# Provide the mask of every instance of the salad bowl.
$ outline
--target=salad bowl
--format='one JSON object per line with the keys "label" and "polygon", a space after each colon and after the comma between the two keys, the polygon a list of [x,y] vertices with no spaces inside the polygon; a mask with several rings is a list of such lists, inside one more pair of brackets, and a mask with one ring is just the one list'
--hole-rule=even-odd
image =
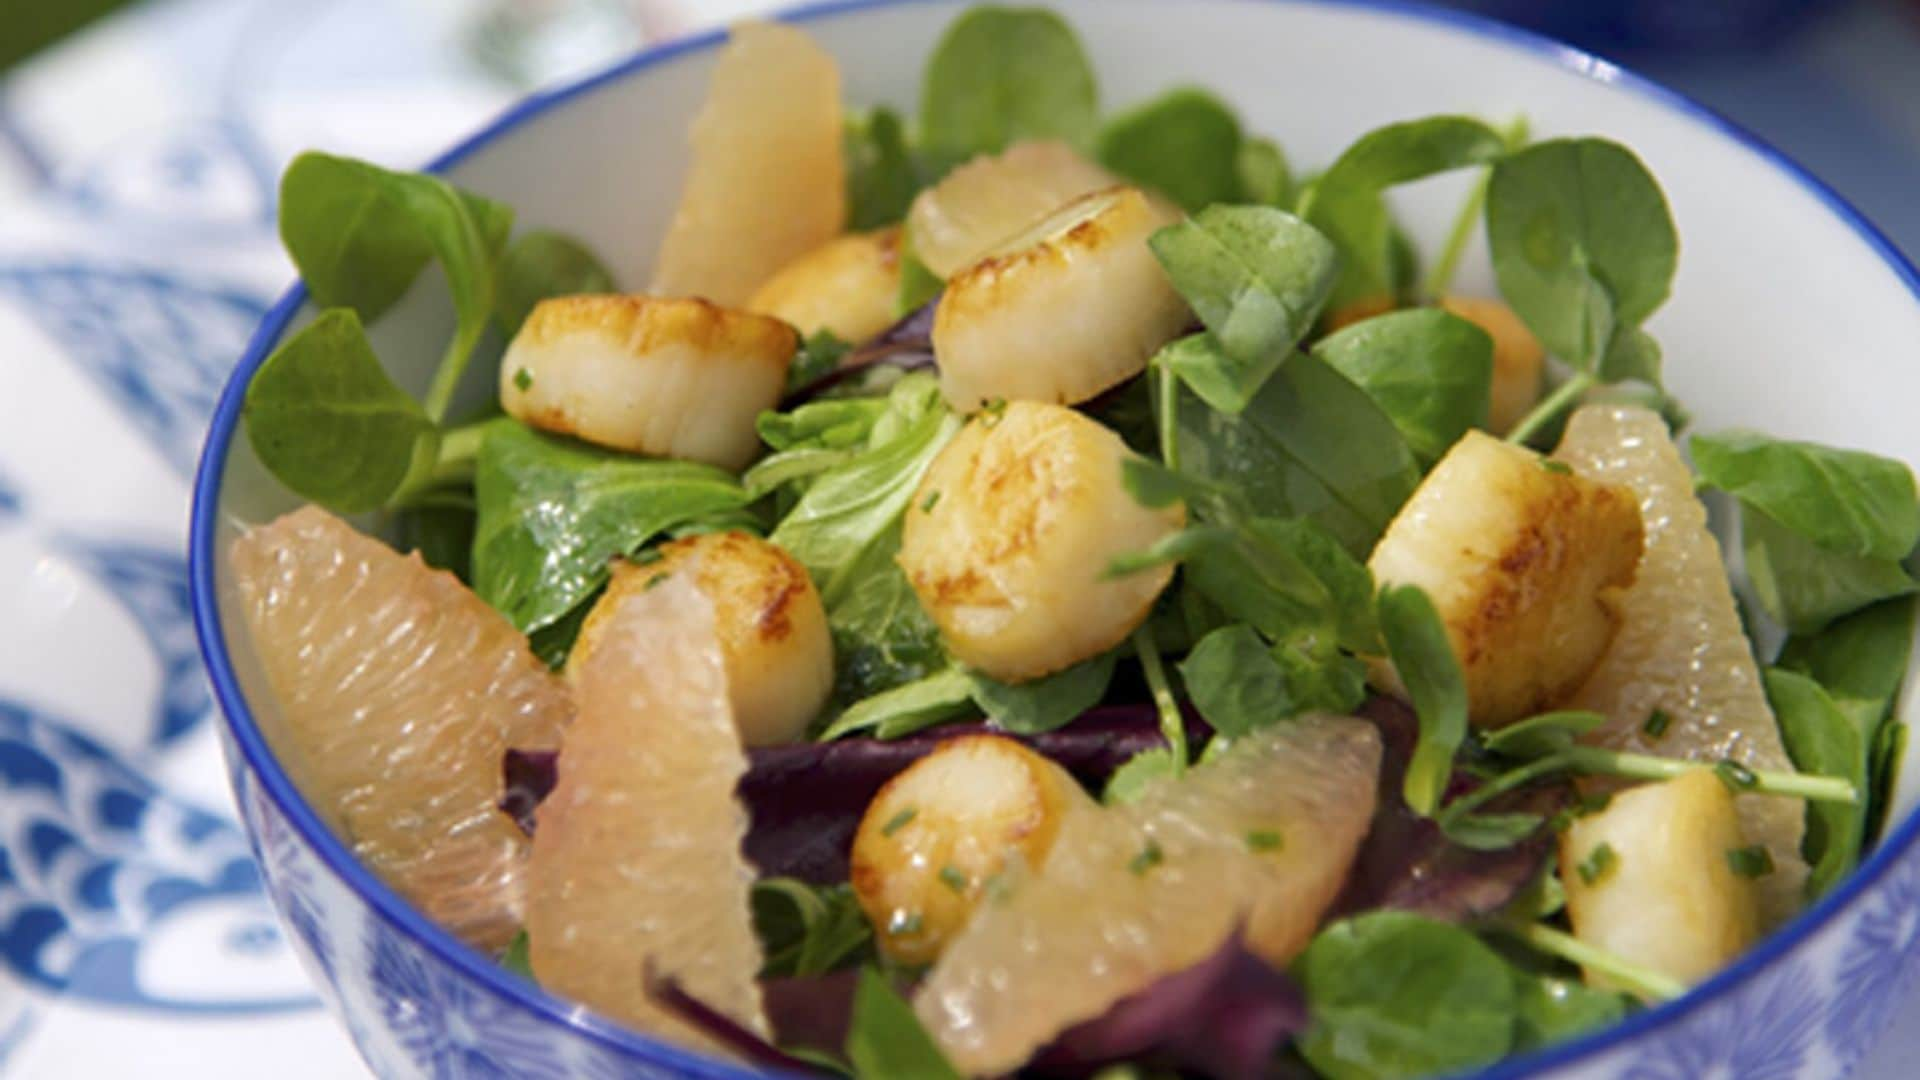
{"label": "salad bowl", "polygon": [[[1664,185],[1684,248],[1672,300],[1652,322],[1669,358],[1668,386],[1704,426],[1760,425],[1781,436],[1846,444],[1905,461],[1920,461],[1920,437],[1906,404],[1920,399],[1920,367],[1907,362],[1920,339],[1920,274],[1836,195],[1776,152],[1682,97],[1581,52],[1473,17],[1379,0],[1057,0],[1051,5],[1081,32],[1109,104],[1126,105],[1182,84],[1202,83],[1237,104],[1251,127],[1276,134],[1301,161],[1328,161],[1354,132],[1412,115],[1450,111],[1496,118],[1524,114],[1535,135],[1603,134],[1633,147]],[[514,975],[427,919],[359,863],[298,791],[261,732],[277,706],[246,636],[227,552],[241,529],[273,519],[301,501],[271,478],[239,431],[246,386],[276,345],[309,316],[306,292],[296,285],[266,317],[221,398],[196,481],[191,547],[193,602],[203,650],[223,713],[232,784],[270,892],[320,990],[379,1076],[744,1076],[742,1069],[629,1031]],[[1920,776],[1909,766],[1896,788],[1883,837],[1856,871],[1814,905],[1684,997],[1575,1040],[1493,1066],[1483,1076],[1832,1077],[1850,1070],[1881,1032],[1920,960]],[[722,34],[708,34],[644,53],[603,73],[525,101],[431,165],[463,186],[515,205],[525,220],[587,239],[619,280],[639,280],[672,214],[687,162],[686,123],[699,106]],[[931,0],[856,0],[788,12],[838,60],[851,103],[912,103],[923,58],[961,5]],[[416,286],[371,335],[401,386],[418,392],[454,315],[442,287]],[[1397,206],[1416,235],[1442,234],[1467,182],[1458,177],[1415,186]],[[1468,290],[1492,290],[1486,252],[1469,246],[1459,279]],[[1920,707],[1903,700],[1900,720],[1920,720]]]}

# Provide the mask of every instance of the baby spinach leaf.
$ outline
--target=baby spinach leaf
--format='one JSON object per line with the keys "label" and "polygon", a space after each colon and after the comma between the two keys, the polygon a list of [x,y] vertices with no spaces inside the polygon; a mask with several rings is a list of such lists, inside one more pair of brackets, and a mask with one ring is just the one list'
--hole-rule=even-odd
{"label": "baby spinach leaf", "polygon": [[1376,189],[1354,188],[1320,192],[1313,200],[1307,221],[1329,239],[1338,253],[1338,275],[1324,307],[1330,313],[1363,303],[1391,304],[1402,297],[1415,276],[1406,266],[1408,256],[1382,193]]}
{"label": "baby spinach leaf", "polygon": [[1109,118],[1096,145],[1098,161],[1117,174],[1166,195],[1189,212],[1198,212],[1213,204],[1231,202],[1241,197],[1241,129],[1236,115],[1214,95],[1195,87],[1182,87]]}
{"label": "baby spinach leaf", "polygon": [[751,893],[751,909],[755,932],[762,944],[765,957],[761,978],[812,977],[827,973],[865,954],[872,941],[871,928],[848,885],[816,887],[791,877],[765,877],[754,882]]}
{"label": "baby spinach leaf", "polygon": [[774,450],[817,449],[843,450],[865,448],[879,420],[890,408],[888,398],[863,398],[826,399],[808,403],[786,412],[764,412],[756,419],[756,430],[762,440]]}
{"label": "baby spinach leaf", "polygon": [[630,555],[655,535],[690,522],[739,510],[748,502],[745,490],[724,470],[688,462],[645,459],[605,451],[539,434],[513,421],[503,419],[490,424],[480,450],[475,485],[478,513],[473,556],[474,591],[524,631],[535,631],[558,620],[609,578],[608,563],[615,556]]}
{"label": "baby spinach leaf", "polygon": [[1874,706],[1882,717],[1892,707],[1903,683],[1914,641],[1915,602],[1909,597],[1878,603],[1834,622],[1816,635],[1790,637],[1777,662],[1781,667],[1810,676],[1837,699],[1863,702]]}
{"label": "baby spinach leaf", "polygon": [[1701,485],[1729,492],[1744,504],[1760,509],[1774,522],[1837,554],[1894,560],[1903,559],[1920,543],[1920,499],[1911,470],[1902,462],[1863,452],[1775,439],[1750,431],[1732,431],[1713,435],[1695,435],[1691,441],[1691,453]]}
{"label": "baby spinach leaf", "polygon": [[[937,384],[930,376],[914,375],[903,379],[888,395],[888,416],[876,420],[872,446],[820,476],[769,538],[801,562],[813,576],[830,611],[851,592],[857,579],[853,569],[866,551],[885,541],[934,456],[959,431],[960,421],[940,401]],[[889,433],[881,430],[887,419],[893,419]]]}
{"label": "baby spinach leaf", "polygon": [[960,1074],[946,1061],[911,1009],[892,988],[882,974],[872,968],[863,968],[855,994],[845,1052],[860,1080],[888,1080],[910,1077],[920,1080],[961,1080]]}
{"label": "baby spinach leaf", "polygon": [[1403,789],[1405,801],[1414,812],[1431,817],[1451,776],[1454,757],[1466,734],[1469,703],[1463,674],[1444,627],[1429,597],[1417,586],[1388,586],[1380,590],[1377,606],[1381,629],[1394,667],[1419,717],[1420,735],[1407,768]]}
{"label": "baby spinach leaf", "polygon": [[410,477],[432,467],[439,440],[437,427],[414,399],[392,382],[369,344],[358,316],[350,308],[330,308],[277,347],[248,384],[243,411],[249,441],[264,466],[293,492],[340,513],[357,513],[380,508],[403,489]]}
{"label": "baby spinach leaf", "polygon": [[949,26],[928,62],[921,89],[919,134],[926,149],[949,162],[999,150],[1024,139],[1061,138],[1080,146],[1088,145],[1097,125],[1097,92],[1093,71],[1074,32],[1061,17],[1043,9],[979,5],[966,10]]}
{"label": "baby spinach leaf", "polygon": [[1212,333],[1201,332],[1178,339],[1163,346],[1151,361],[1154,366],[1167,368],[1212,408],[1231,414],[1240,412],[1288,355],[1284,352],[1271,352],[1245,362],[1230,354]]}
{"label": "baby spinach leaf", "polygon": [[1238,414],[1272,369],[1310,330],[1336,278],[1337,254],[1326,237],[1294,216],[1267,206],[1214,206],[1155,233],[1148,243],[1178,291],[1187,299],[1228,358],[1237,363],[1240,375],[1224,381],[1233,392],[1223,394],[1220,380],[1207,380],[1194,388],[1216,409]]}
{"label": "baby spinach leaf", "polygon": [[511,228],[512,212],[503,205],[461,191],[437,176],[390,171],[362,161],[309,151],[296,158],[281,179],[280,228],[284,245],[319,303],[325,306],[349,306],[369,321],[387,308],[405,291],[431,254],[442,266],[454,302],[457,323],[454,337],[426,395],[426,413],[440,418],[495,305],[496,264]]}
{"label": "baby spinach leaf", "polygon": [[563,616],[528,635],[529,646],[535,655],[551,669],[558,671],[564,668],[593,605],[604,593],[604,586],[589,593]]}
{"label": "baby spinach leaf", "polygon": [[804,339],[788,369],[787,390],[792,393],[812,384],[835,370],[854,347],[823,327]]}
{"label": "baby spinach leaf", "polygon": [[898,685],[857,701],[838,716],[819,737],[822,742],[869,730],[878,738],[887,739],[901,737],[934,725],[974,714],[973,681],[967,673],[956,666],[948,666],[930,675]]}
{"label": "baby spinach leaf", "polygon": [[1374,1080],[1381,1077],[1412,1077],[1451,1073],[1496,1060],[1512,1049],[1517,1017],[1516,989],[1509,964],[1468,930],[1403,912],[1378,912],[1335,923],[1317,934],[1294,968],[1308,999],[1314,1025],[1297,1043],[1302,1055],[1320,1074],[1333,1080]]}
{"label": "baby spinach leaf", "polygon": [[[1782,738],[1795,766],[1803,772],[1842,777],[1863,793],[1869,792],[1870,751],[1879,721],[1878,716],[1844,710],[1812,678],[1776,667],[1764,671],[1767,696],[1779,723]],[[1823,895],[1857,864],[1863,840],[1867,806],[1864,800],[1855,804],[1809,801],[1806,810],[1806,829],[1802,847],[1810,868],[1806,886],[1809,899]]]}
{"label": "baby spinach leaf", "polygon": [[1656,389],[1663,388],[1662,351],[1656,340],[1639,328],[1628,328],[1614,335],[1600,364],[1598,374],[1601,380],[1608,383],[1638,381]]}
{"label": "baby spinach leaf", "polygon": [[1599,365],[1620,329],[1640,326],[1668,297],[1677,257],[1677,237],[1665,198],[1657,183],[1631,151],[1604,139],[1556,139],[1531,145],[1502,159],[1493,167],[1486,205],[1487,235],[1501,292],[1550,352],[1589,372]]}
{"label": "baby spinach leaf", "polygon": [[1572,710],[1563,710],[1538,714],[1485,734],[1483,744],[1488,752],[1525,759],[1543,757],[1570,748],[1582,736],[1603,726],[1607,717],[1595,712]]}
{"label": "baby spinach leaf", "polygon": [[1256,204],[1284,208],[1292,205],[1295,193],[1290,165],[1283,151],[1275,141],[1260,136],[1242,139],[1236,164],[1242,200]]}
{"label": "baby spinach leaf", "polygon": [[465,582],[471,582],[470,557],[476,514],[471,506],[443,505],[420,505],[409,507],[395,516],[403,550],[415,549],[429,566],[449,571]]}
{"label": "baby spinach leaf", "polygon": [[563,233],[535,229],[514,240],[500,259],[498,289],[494,316],[503,334],[512,338],[538,301],[554,297],[612,292],[617,289],[612,275],[583,243]]}
{"label": "baby spinach leaf", "polygon": [[1506,151],[1506,141],[1500,133],[1480,121],[1465,116],[1441,115],[1390,124],[1364,134],[1344,151],[1313,186],[1307,204],[1328,193],[1355,190],[1378,190],[1448,171],[1495,160]]}
{"label": "baby spinach leaf", "polygon": [[1516,969],[1514,973],[1516,1017],[1514,1052],[1527,1051],[1558,1043],[1583,1033],[1616,1023],[1626,1015],[1630,1000],[1620,992],[1591,988],[1575,979],[1523,972]]}
{"label": "baby spinach leaf", "polygon": [[901,221],[921,184],[910,150],[903,122],[894,109],[879,107],[849,115],[844,126],[843,153],[846,165],[848,229],[865,231]]}
{"label": "baby spinach leaf", "polygon": [[1219,628],[1200,640],[1177,667],[1195,707],[1216,731],[1231,738],[1239,738],[1298,713],[1285,673],[1257,632],[1243,622]]}
{"label": "baby spinach leaf", "polygon": [[1368,393],[1397,427],[1415,453],[1428,461],[1438,460],[1468,429],[1486,426],[1493,367],[1491,338],[1475,324],[1434,307],[1393,312],[1358,322],[1314,343],[1312,353]]}
{"label": "baby spinach leaf", "polygon": [[1020,684],[1006,684],[976,671],[969,671],[972,700],[996,727],[1019,735],[1036,735],[1064,727],[1100,701],[1105,695],[1113,675],[1118,653],[1112,650],[1048,676]]}
{"label": "baby spinach leaf", "polygon": [[1183,394],[1178,403],[1175,441],[1181,470],[1215,485],[1238,491],[1257,514],[1269,517],[1308,517],[1327,530],[1351,553],[1363,558],[1419,481],[1416,459],[1393,423],[1365,392],[1316,357],[1295,354],[1269,379],[1239,416],[1223,413]]}
{"label": "baby spinach leaf", "polygon": [[1751,506],[1744,506],[1741,517],[1742,540],[1746,571],[1766,611],[1793,634],[1815,633],[1837,618],[1882,600],[1920,591],[1920,586],[1896,560],[1836,553],[1819,547],[1799,533],[1775,522],[1769,515]]}
{"label": "baby spinach leaf", "polygon": [[1890,720],[1881,724],[1870,753],[1871,786],[1867,800],[1865,845],[1869,847],[1877,841],[1892,811],[1895,793],[1905,755],[1909,727],[1903,722]]}

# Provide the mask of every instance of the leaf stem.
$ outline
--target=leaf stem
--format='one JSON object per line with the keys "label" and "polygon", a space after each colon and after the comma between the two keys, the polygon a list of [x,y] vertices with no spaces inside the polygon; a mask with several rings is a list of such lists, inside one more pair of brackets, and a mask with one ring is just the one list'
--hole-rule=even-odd
{"label": "leaf stem", "polygon": [[490,420],[482,420],[443,431],[439,434],[434,460],[424,468],[416,467],[416,474],[408,478],[387,502],[390,507],[410,507],[426,505],[446,505],[447,488],[469,485],[474,477],[477,456]]}
{"label": "leaf stem", "polygon": [[1507,442],[1523,445],[1595,385],[1597,381],[1593,373],[1581,371],[1576,373],[1539,403],[1506,436]]}
{"label": "leaf stem", "polygon": [[1430,269],[1422,287],[1423,296],[1436,301],[1445,295],[1471,238],[1485,202],[1493,170],[1489,167],[1482,170],[1457,216],[1441,253]]}
{"label": "leaf stem", "polygon": [[[1709,763],[1679,760],[1644,754],[1609,750],[1596,747],[1574,747],[1559,754],[1574,772],[1644,780],[1662,780],[1674,778],[1696,769],[1710,767]],[[1809,801],[1857,804],[1860,796],[1853,784],[1843,778],[1768,770],[1750,770],[1754,781],[1752,792],[1801,798]]]}
{"label": "leaf stem", "polygon": [[1161,730],[1172,754],[1175,776],[1183,772],[1189,760],[1184,717],[1174,697],[1164,669],[1157,642],[1150,624],[1143,624],[1133,635],[1134,648],[1141,662],[1159,716]]}
{"label": "leaf stem", "polygon": [[1176,375],[1171,366],[1161,362],[1157,366],[1157,427],[1163,462],[1168,469],[1178,470],[1177,396],[1179,383]]}
{"label": "leaf stem", "polygon": [[476,319],[471,326],[458,330],[442,357],[423,401],[424,411],[437,423],[443,420],[449,407],[453,396],[477,346],[486,325],[484,319]]}
{"label": "leaf stem", "polygon": [[1446,805],[1438,816],[1442,823],[1457,821],[1494,798],[1567,767],[1568,763],[1563,752],[1544,757],[1503,774],[1463,795]]}
{"label": "leaf stem", "polygon": [[1540,923],[1513,924],[1503,923],[1496,926],[1542,953],[1562,959],[1593,972],[1605,975],[1614,982],[1644,998],[1662,1001],[1675,999],[1687,990],[1684,984],[1666,975],[1632,963],[1610,952],[1581,941],[1572,935]]}

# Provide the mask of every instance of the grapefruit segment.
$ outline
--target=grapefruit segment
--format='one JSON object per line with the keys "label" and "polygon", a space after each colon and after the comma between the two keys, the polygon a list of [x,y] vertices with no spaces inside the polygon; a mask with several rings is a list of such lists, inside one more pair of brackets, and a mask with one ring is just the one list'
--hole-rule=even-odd
{"label": "grapefruit segment", "polygon": [[554,747],[571,709],[567,693],[509,622],[446,572],[429,569],[417,555],[403,556],[316,507],[306,507],[244,534],[231,548],[231,566],[255,648],[280,707],[257,714],[267,738],[305,796],[369,867],[437,922],[484,950],[502,947],[520,927],[527,842],[520,830],[497,809],[502,755],[508,747]]}
{"label": "grapefruit segment", "polygon": [[727,1050],[664,1008],[649,993],[649,978],[672,979],[686,992],[761,1036],[769,1035],[756,977],[764,961],[748,908],[753,872],[740,851],[748,818],[734,791],[748,764],[734,723],[712,605],[698,588],[697,560],[690,560],[651,589],[626,600],[599,622],[593,652],[573,675],[580,708],[558,757],[559,784],[539,809],[531,862],[527,925],[532,969],[542,984],[645,1032],[722,1056]]}
{"label": "grapefruit segment", "polygon": [[[1598,711],[1610,719],[1591,739],[1608,747],[1702,762],[1731,758],[1755,769],[1793,771],[1737,612],[1721,549],[1708,527],[1705,508],[1694,493],[1693,476],[1657,413],[1635,406],[1588,405],[1574,413],[1555,457],[1590,479],[1626,485],[1639,496],[1645,547],[1634,583],[1619,597],[1620,628],[1600,663],[1565,707]],[[1771,926],[1801,909],[1806,866],[1800,852],[1805,803],[1785,796],[1742,795],[1735,801],[1747,842],[1765,844],[1776,869],[1760,880],[1762,919]],[[1663,735],[1649,734],[1645,723],[1656,709],[1670,718]]]}
{"label": "grapefruit segment", "polygon": [[946,950],[915,997],[916,1014],[952,1062],[968,1075],[996,1075],[1013,1070],[1069,1026],[1100,1016],[1116,1002],[1213,954],[1239,929],[1250,949],[1275,966],[1287,963],[1305,944],[1342,882],[1371,818],[1381,746],[1376,728],[1352,718],[1318,716],[1287,723],[1243,740],[1215,761],[1153,784],[1132,804],[1069,809],[1044,863],[1029,872],[1010,871]]}

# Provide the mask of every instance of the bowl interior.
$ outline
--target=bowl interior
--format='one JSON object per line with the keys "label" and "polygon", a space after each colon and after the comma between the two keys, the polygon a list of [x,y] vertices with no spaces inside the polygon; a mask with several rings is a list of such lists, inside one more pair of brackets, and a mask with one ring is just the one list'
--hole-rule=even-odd
{"label": "bowl interior", "polygon": [[[1277,138],[1299,171],[1325,164],[1358,133],[1381,123],[1447,111],[1501,120],[1524,113],[1535,136],[1598,133],[1632,146],[1663,184],[1680,231],[1683,250],[1671,300],[1649,326],[1664,347],[1670,385],[1695,413],[1696,431],[1744,425],[1920,461],[1920,429],[1906,415],[1920,395],[1920,365],[1911,361],[1920,333],[1920,279],[1826,190],[1692,105],[1591,58],[1473,20],[1391,3],[1233,0],[1047,0],[1077,27],[1099,73],[1103,108],[1118,108],[1184,83],[1210,88],[1238,109],[1248,129]],[[679,191],[688,123],[704,92],[713,54],[710,36],[651,55],[584,84],[526,103],[445,160],[453,180],[516,207],[520,223],[563,229],[585,238],[629,288],[640,288]],[[238,530],[288,510],[298,501],[264,472],[235,423],[238,399],[230,392],[216,419],[198,497],[194,558],[201,583],[209,572],[218,615],[208,622],[217,684],[229,661],[246,706],[227,710],[245,736],[255,721],[271,729],[278,711],[243,631],[224,554]],[[911,0],[833,5],[804,13],[804,26],[840,61],[850,104],[892,104],[911,114],[925,57],[960,3]],[[421,390],[453,320],[441,284],[432,271],[374,330],[375,346],[401,385]],[[1457,175],[1396,192],[1396,207],[1423,252],[1437,249],[1469,181]],[[302,317],[291,304],[276,312],[234,378],[245,381],[277,336]],[[1920,740],[1914,740],[1894,810],[1903,817],[1920,798]],[[1464,292],[1493,288],[1483,249],[1475,246],[1459,279]],[[466,390],[475,404],[490,395],[495,372],[475,369]],[[1908,697],[1901,718],[1920,721],[1920,703]]]}

